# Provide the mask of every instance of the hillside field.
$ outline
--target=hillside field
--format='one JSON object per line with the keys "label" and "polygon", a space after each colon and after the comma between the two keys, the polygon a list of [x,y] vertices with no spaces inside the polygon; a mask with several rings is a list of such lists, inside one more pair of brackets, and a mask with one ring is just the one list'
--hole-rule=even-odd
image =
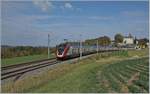
{"label": "hillside field", "polygon": [[89,93],[103,93],[107,92],[111,93],[118,92],[124,93],[122,92],[131,93],[148,93],[149,91],[149,64],[148,49],[144,49],[146,50],[140,50],[128,51],[127,53],[128,55],[115,54],[107,53],[103,54],[95,55],[86,59],[80,60],[81,61],[74,63],[70,63],[72,62],[60,64],[52,69],[50,69],[42,74],[40,75],[33,75],[23,79],[17,81],[13,83],[9,83],[2,85],[2,92],[33,92],[38,93],[42,92],[47,93],[51,92],[54,93],[68,93],[66,92],[72,93],[70,92],[84,93],[88,92]]}

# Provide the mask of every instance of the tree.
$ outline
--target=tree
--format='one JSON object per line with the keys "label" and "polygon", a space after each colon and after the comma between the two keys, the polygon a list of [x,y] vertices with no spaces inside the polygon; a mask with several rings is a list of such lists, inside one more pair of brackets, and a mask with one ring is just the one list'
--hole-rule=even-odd
{"label": "tree", "polygon": [[[16,47],[8,46],[3,46],[2,44],[1,50],[1,54],[2,58],[8,58],[22,56],[32,55],[43,54],[47,54],[47,47],[39,47],[25,46],[14,46]],[[51,48],[52,50],[53,53],[55,49],[55,48]]]}
{"label": "tree", "polygon": [[137,38],[135,36],[134,43],[135,45],[137,42]]}
{"label": "tree", "polygon": [[144,47],[142,46],[147,47],[147,42],[149,42],[149,40],[145,38],[143,39],[139,39],[138,44],[139,46]]}
{"label": "tree", "polygon": [[116,34],[114,38],[115,39],[115,43],[122,43],[123,41],[123,36],[120,34]]}
{"label": "tree", "polygon": [[98,39],[89,39],[84,41],[86,42],[83,44],[88,45],[95,45],[96,44],[96,40]]}
{"label": "tree", "polygon": [[99,44],[103,46],[107,46],[111,43],[111,39],[109,37],[105,36],[98,38],[98,40]]}
{"label": "tree", "polygon": [[149,42],[149,39],[145,38],[143,39],[146,43]]}

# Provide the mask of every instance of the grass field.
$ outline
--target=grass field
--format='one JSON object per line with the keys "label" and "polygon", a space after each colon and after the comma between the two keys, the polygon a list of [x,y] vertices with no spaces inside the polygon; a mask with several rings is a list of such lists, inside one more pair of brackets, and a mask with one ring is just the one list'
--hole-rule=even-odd
{"label": "grass field", "polygon": [[78,92],[82,93],[87,92],[93,93],[92,92],[96,93],[97,92],[112,92],[110,93],[117,92],[148,92],[149,86],[149,74],[149,58],[147,57],[142,57],[144,56],[148,56],[148,50],[142,50],[142,55],[141,53],[141,49],[138,54],[138,51],[134,51],[128,52],[128,56],[116,56],[104,55],[94,56],[87,59],[85,59],[73,64],[69,63],[60,64],[53,68],[40,75],[33,75],[28,77],[21,80],[19,80],[14,83],[10,83],[3,85],[2,86],[2,91],[5,92],[37,92],[35,93],[44,92],[42,93],[56,92],[58,93],[61,92],[65,93],[70,92]]}
{"label": "grass field", "polygon": [[[132,93],[138,92],[136,93],[148,92],[149,88],[149,86],[148,81],[149,83],[148,76],[149,78],[148,71],[148,58],[142,58],[144,59],[139,59],[123,61],[114,64],[110,64],[109,66],[104,65],[92,64],[87,64],[78,68],[77,68],[70,73],[67,74],[63,76],[62,77],[52,81],[50,81],[46,84],[42,85],[30,90],[30,92],[84,92],[111,92],[134,92]],[[143,69],[138,66],[144,66],[144,69]],[[137,72],[139,74],[136,76]]]}
{"label": "grass field", "polygon": [[[28,62],[37,60],[46,59],[47,59],[47,55],[45,55],[41,54],[43,55],[38,55],[26,56],[18,57],[3,59],[1,61],[1,66],[4,66],[16,64]],[[54,55],[51,55],[51,57],[54,57]]]}
{"label": "grass field", "polygon": [[138,57],[145,55],[149,56],[149,49],[147,47],[146,49],[136,50],[132,50],[128,51],[128,55],[129,57],[134,56],[140,56]]}
{"label": "grass field", "polygon": [[142,93],[147,93],[149,89],[149,59],[147,58],[144,58],[140,59],[128,60],[117,62],[119,63],[111,64],[102,70],[99,78],[100,78],[100,87],[101,87],[99,91],[108,92],[125,92]]}

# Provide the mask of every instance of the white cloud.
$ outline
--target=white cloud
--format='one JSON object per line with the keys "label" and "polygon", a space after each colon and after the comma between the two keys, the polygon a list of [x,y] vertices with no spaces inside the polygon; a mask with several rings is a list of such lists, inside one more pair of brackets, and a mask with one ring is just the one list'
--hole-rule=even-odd
{"label": "white cloud", "polygon": [[58,7],[60,8],[64,11],[65,9],[69,9],[80,12],[83,10],[80,8],[74,7],[72,4],[67,2],[68,3],[64,3],[64,5]]}
{"label": "white cloud", "polygon": [[110,20],[114,17],[108,16],[92,16],[90,17],[89,18],[89,19],[98,20]]}
{"label": "white cloud", "polygon": [[72,9],[73,7],[71,3],[65,3],[64,7],[67,8]]}
{"label": "white cloud", "polygon": [[46,12],[53,7],[52,3],[50,1],[46,0],[41,0],[43,1],[37,0],[33,0],[33,4],[34,4],[42,9],[42,11]]}

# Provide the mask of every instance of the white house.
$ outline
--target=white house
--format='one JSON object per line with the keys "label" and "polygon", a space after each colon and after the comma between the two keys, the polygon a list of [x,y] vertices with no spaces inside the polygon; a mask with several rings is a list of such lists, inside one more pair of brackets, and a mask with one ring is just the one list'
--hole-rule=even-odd
{"label": "white house", "polygon": [[123,39],[123,43],[124,45],[129,44],[134,44],[134,39],[130,33],[129,36],[125,36]]}
{"label": "white house", "polygon": [[133,44],[134,43],[134,39],[132,38],[125,37],[124,39],[123,37],[123,43],[126,44]]}

